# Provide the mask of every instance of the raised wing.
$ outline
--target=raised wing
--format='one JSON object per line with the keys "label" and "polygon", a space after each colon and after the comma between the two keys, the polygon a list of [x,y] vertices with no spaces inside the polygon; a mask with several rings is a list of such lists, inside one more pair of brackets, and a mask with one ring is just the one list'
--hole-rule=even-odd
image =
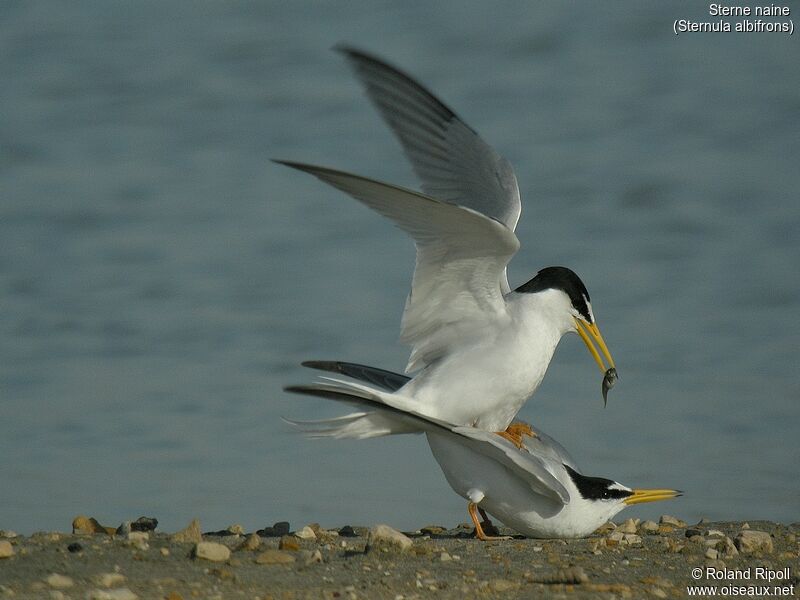
{"label": "raised wing", "polygon": [[451,344],[494,327],[510,318],[506,310],[501,281],[505,280],[506,265],[519,248],[519,242],[513,232],[503,224],[469,208],[443,202],[416,192],[336,170],[293,162],[275,161],[304,171],[341,190],[390,219],[415,240],[417,249],[416,267],[401,326],[401,340],[413,347],[406,371],[414,371],[446,354]]}
{"label": "raised wing", "polygon": [[398,137],[408,158],[421,181],[425,193],[438,199],[470,208],[499,221],[514,231],[521,212],[520,195],[516,178],[510,163],[485,142],[448,107],[408,75],[377,58],[362,51],[344,46],[337,46],[337,50],[345,54],[365,88],[369,97],[379,110],[381,115]]}

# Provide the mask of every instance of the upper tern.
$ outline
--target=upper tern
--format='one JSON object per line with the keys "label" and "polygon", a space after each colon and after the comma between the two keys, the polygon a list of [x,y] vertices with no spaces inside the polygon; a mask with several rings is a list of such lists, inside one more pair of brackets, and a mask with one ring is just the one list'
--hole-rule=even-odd
{"label": "upper tern", "polygon": [[[316,437],[348,437],[348,425],[365,412],[384,422],[392,432],[425,433],[432,451],[452,489],[468,501],[468,510],[480,540],[497,539],[485,533],[483,525],[489,524],[486,512],[521,534],[532,537],[561,538],[582,537],[588,535],[629,505],[672,498],[682,494],[678,489],[634,489],[608,479],[585,476],[568,453],[556,440],[536,430],[518,446],[495,433],[466,426],[459,426],[419,414],[388,392],[406,383],[404,376],[361,365],[316,361],[304,365],[341,374],[374,384],[370,386],[330,378],[312,385],[287,387],[287,391],[332,399],[358,407],[362,412],[337,418],[306,422],[288,421]],[[484,516],[484,524],[478,520],[478,511]]]}
{"label": "upper tern", "polygon": [[[501,156],[449,108],[409,76],[372,55],[347,47],[339,47],[365,86],[367,94],[400,141],[422,183],[423,193],[337,170],[290,161],[274,161],[310,173],[390,219],[416,241],[416,266],[402,319],[401,340],[412,347],[406,371],[418,373],[395,393],[422,415],[456,425],[501,432],[519,445],[521,433],[531,433],[525,424],[510,424],[521,407],[540,385],[559,341],[566,332],[578,333],[603,373],[603,397],[616,380],[615,364],[596,323],[588,291],[579,277],[567,267],[542,268],[533,279],[511,291],[505,267],[521,245],[514,232],[522,208],[516,177],[510,163]],[[392,428],[368,413],[350,423],[359,438],[394,433]]]}

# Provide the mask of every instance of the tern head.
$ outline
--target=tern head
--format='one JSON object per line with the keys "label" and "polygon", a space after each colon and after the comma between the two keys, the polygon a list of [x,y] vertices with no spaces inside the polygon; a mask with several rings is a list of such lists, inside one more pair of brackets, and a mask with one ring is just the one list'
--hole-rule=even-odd
{"label": "tern head", "polygon": [[[625,508],[631,505],[674,498],[682,495],[682,491],[669,489],[633,489],[614,481],[605,478],[584,476],[568,466],[564,465],[572,481],[577,489],[579,496],[576,500],[574,510],[580,513],[589,528],[595,529],[609,520]],[[569,504],[574,504],[572,498]]]}
{"label": "tern head", "polygon": [[[595,321],[588,291],[578,275],[566,267],[554,266],[540,270],[535,277],[515,290],[517,293],[540,294],[554,294],[554,310],[560,312],[566,325],[566,331],[575,332],[581,337],[600,369],[604,374],[610,369],[615,369],[615,364],[613,359]],[[600,353],[609,362],[607,367]]]}

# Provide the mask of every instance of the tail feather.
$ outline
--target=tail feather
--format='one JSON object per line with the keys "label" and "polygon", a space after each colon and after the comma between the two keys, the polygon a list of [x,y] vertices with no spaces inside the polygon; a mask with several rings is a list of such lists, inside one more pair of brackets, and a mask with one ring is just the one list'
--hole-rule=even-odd
{"label": "tail feather", "polygon": [[335,418],[310,421],[295,421],[284,419],[311,437],[351,438],[362,439],[387,435],[414,433],[420,433],[447,426],[415,413],[412,400],[399,395],[375,389],[361,384],[325,377],[324,380],[310,385],[292,386],[283,389],[288,392],[334,400],[357,407],[359,411]]}

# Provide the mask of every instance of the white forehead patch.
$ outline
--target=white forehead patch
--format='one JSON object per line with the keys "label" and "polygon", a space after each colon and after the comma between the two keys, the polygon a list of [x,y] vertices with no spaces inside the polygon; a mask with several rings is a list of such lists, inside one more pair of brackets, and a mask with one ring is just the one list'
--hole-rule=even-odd
{"label": "white forehead patch", "polygon": [[619,483],[615,482],[608,486],[608,489],[622,491],[633,491],[629,488]]}
{"label": "white forehead patch", "polygon": [[593,312],[591,304],[589,300],[586,296],[587,295],[583,295],[583,298],[586,304],[589,315],[591,318],[592,323],[596,323]]}

